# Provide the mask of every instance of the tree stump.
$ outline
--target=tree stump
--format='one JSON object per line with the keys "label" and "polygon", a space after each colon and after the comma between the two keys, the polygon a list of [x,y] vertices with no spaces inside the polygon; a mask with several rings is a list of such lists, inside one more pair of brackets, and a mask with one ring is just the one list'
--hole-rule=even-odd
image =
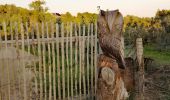
{"label": "tree stump", "polygon": [[125,87],[124,82],[121,76],[121,73],[118,67],[118,65],[115,59],[110,58],[102,54],[101,54],[98,59],[99,59],[98,64],[98,73],[97,90],[97,100],[124,100],[128,97],[128,93]]}

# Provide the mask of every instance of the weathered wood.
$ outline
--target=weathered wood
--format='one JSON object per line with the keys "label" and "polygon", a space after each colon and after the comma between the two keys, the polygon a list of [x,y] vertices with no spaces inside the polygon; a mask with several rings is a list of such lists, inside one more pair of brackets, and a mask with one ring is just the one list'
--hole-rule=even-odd
{"label": "weathered wood", "polygon": [[[45,46],[45,42],[42,42],[42,48],[43,62],[43,77],[44,81],[43,79],[44,89],[44,100],[47,100],[47,85],[46,72],[46,58],[45,54],[46,54]],[[44,37],[45,33],[43,32],[45,32],[44,29],[44,24],[43,22],[41,27],[42,35],[42,39],[44,39]]]}
{"label": "weathered wood", "polygon": [[[73,26],[71,22],[70,25],[70,40],[71,38],[70,43],[70,66],[71,64],[70,68],[71,80],[71,97],[74,97],[73,96],[73,49],[72,36],[73,32],[72,34],[73,30],[72,31]],[[73,99],[74,98],[72,98],[72,99]]]}
{"label": "weathered wood", "polygon": [[[26,75],[25,66],[25,62],[22,62],[23,74],[23,82],[24,80],[23,84],[24,88],[23,86],[24,94],[24,100],[27,100],[27,90],[26,86],[27,86],[26,80],[26,76],[24,75]],[[22,44],[22,51],[25,51],[24,42],[24,33],[23,24],[21,22],[21,30]]]}
{"label": "weathered wood", "polygon": [[[82,53],[81,51],[82,55],[82,66],[81,64],[82,68],[83,82],[83,95],[86,96],[86,88],[85,75],[85,52],[84,54],[85,50],[85,39],[83,38],[82,42],[81,46],[82,44]],[[83,35],[82,35],[84,38],[85,34],[85,25],[83,25]]]}
{"label": "weathered wood", "polygon": [[[7,61],[7,71],[8,75],[7,73],[8,82],[9,86],[8,84],[8,99],[10,100],[11,96],[10,93],[11,95],[11,89],[9,88],[11,88],[10,84],[11,84],[10,80],[10,76],[9,69],[10,71],[9,67],[9,63],[8,65],[9,61],[8,59]],[[7,32],[6,27],[6,23],[4,21],[3,25],[5,37],[5,42],[7,42],[7,33],[6,30]],[[7,43],[5,43],[5,48],[7,52]]]}
{"label": "weathered wood", "polygon": [[93,49],[94,43],[94,38],[92,38],[93,36],[93,30],[94,32],[93,28],[93,24],[91,24],[91,32],[90,36],[91,36],[90,40],[91,44],[90,49],[91,47],[91,54],[90,52],[91,56],[91,64],[90,62],[91,66],[91,70],[90,73],[91,71],[90,77],[91,75],[91,83],[90,81],[91,87],[91,96],[94,96],[94,61],[93,63],[94,59]]}
{"label": "weathered wood", "polygon": [[[86,26],[79,25],[77,31],[77,24],[72,24],[72,23],[68,25],[69,29],[66,37],[64,37],[66,32],[64,31],[65,27],[63,23],[60,28],[58,24],[56,24],[56,32],[53,32],[53,25],[45,24],[45,26],[43,22],[41,28],[38,23],[34,25],[28,30],[28,24],[24,25],[22,24],[20,25],[16,24],[15,33],[10,32],[11,36],[10,36],[7,29],[8,35],[3,34],[2,42],[0,40],[0,47],[10,47],[8,46],[16,47],[18,52],[22,50],[30,54],[37,55],[37,63],[32,61],[32,65],[27,67],[27,63],[24,63],[20,56],[17,58],[17,63],[18,65],[17,70],[23,69],[22,71],[22,75],[18,76],[18,73],[12,73],[6,72],[10,74],[5,76],[9,76],[12,78],[11,75],[18,77],[18,85],[11,87],[7,84],[8,90],[3,97],[8,97],[4,99],[8,99],[11,98],[15,100],[19,98],[28,99],[30,98],[43,100],[54,99],[59,99],[59,100],[68,98],[69,99],[73,99],[77,96],[79,99],[83,99],[89,95],[94,97],[96,89],[96,66],[97,58],[96,60],[97,54],[97,47],[96,43],[98,42],[97,38],[97,34],[93,33],[98,29],[94,29],[92,24],[88,26],[88,30],[86,32]],[[35,74],[34,80],[31,82],[33,83],[32,87],[27,87],[28,83],[25,77],[26,71],[31,68],[33,68],[33,75]],[[15,95],[8,92],[16,88],[19,88]],[[10,81],[10,85],[14,83],[13,79],[6,78]],[[1,65],[7,68],[9,66]],[[31,93],[27,90],[32,90]],[[18,28],[19,25],[22,28]],[[19,32],[18,29],[22,29]],[[61,36],[58,36],[60,32]],[[2,83],[0,81],[0,86]]]}
{"label": "weathered wood", "polygon": [[83,98],[81,97],[82,93],[81,90],[82,92],[81,78],[82,80],[82,66],[81,65],[82,61],[81,63],[82,59],[81,61],[82,57],[82,54],[81,56],[82,53],[81,54],[82,49],[82,44],[81,46],[82,39],[80,39],[81,33],[81,25],[79,23],[79,99]]}
{"label": "weathered wood", "polygon": [[135,81],[136,83],[135,84],[136,89],[135,93],[136,91],[135,100],[144,100],[144,64],[143,51],[143,47],[142,38],[137,38],[136,41],[136,49],[137,63],[137,72],[135,72],[136,77],[135,75]]}
{"label": "weathered wood", "polygon": [[[13,79],[12,81],[14,82],[12,84],[16,84],[16,79],[15,81],[16,77],[15,79],[16,75],[15,70],[13,70],[11,74]],[[12,22],[10,22],[10,30],[11,40],[13,40],[13,36],[12,27]],[[18,93],[14,92],[13,96],[14,100],[17,100],[17,96],[15,95]],[[17,86],[15,85],[13,85],[12,91],[13,90],[14,91],[15,90]],[[15,61],[13,58],[12,63]],[[11,47],[13,47],[13,44],[11,44]],[[26,27],[27,29],[27,25],[26,23]],[[27,32],[27,31],[26,30],[26,32]]]}
{"label": "weathered wood", "polygon": [[[18,38],[19,33],[18,33],[18,27],[17,26],[18,26],[18,23],[15,23],[15,43],[16,43],[16,48],[19,51],[19,43],[18,43],[19,38]],[[21,92],[21,78],[19,76],[17,76],[18,77],[19,85],[18,85],[18,88],[19,88],[19,93],[18,94],[19,96],[21,96],[22,92]],[[20,61],[20,58],[17,58],[17,66],[19,66],[17,68],[18,73],[20,71],[20,67],[22,66],[20,65],[21,61]],[[35,84],[36,84],[36,81]],[[17,74],[18,75],[18,74]]]}
{"label": "weathered wood", "polygon": [[61,27],[61,34],[62,38],[61,36],[62,39],[61,46],[62,60],[62,88],[63,94],[63,98],[64,100],[66,96],[65,95],[65,67],[64,69],[65,65],[64,60],[65,59],[64,52],[64,40],[63,42],[64,34],[64,24],[62,24]]}
{"label": "weathered wood", "polygon": [[57,56],[57,73],[58,71],[57,75],[58,79],[57,77],[58,82],[57,80],[58,84],[58,99],[61,100],[61,85],[60,76],[61,78],[60,73],[60,59],[59,46],[59,40],[58,42],[59,38],[59,26],[60,25],[56,24],[56,42]]}
{"label": "weathered wood", "polygon": [[123,26],[123,17],[119,11],[117,10],[110,11],[106,11],[100,10],[100,14],[98,17],[98,28],[99,42],[103,52],[103,55],[100,55],[98,59],[98,72],[97,91],[97,100],[124,100],[128,98],[128,93],[126,87],[126,85],[122,77],[121,69],[127,70],[126,69],[126,65],[124,58],[124,51],[123,44],[124,44],[122,32]]}
{"label": "weathered wood", "polygon": [[39,27],[37,23],[36,25],[36,29],[38,41],[38,49],[39,63],[39,73],[38,71],[39,75],[40,88],[39,92],[40,90],[40,100],[44,99],[43,98],[43,93],[42,80],[42,61],[41,57],[42,59],[41,52],[41,47],[40,38]]}
{"label": "weathered wood", "polygon": [[100,55],[98,59],[99,60],[98,63],[97,68],[98,66],[98,72],[97,89],[97,100],[125,100],[128,96],[127,89],[126,91],[125,85],[122,78],[121,79],[121,74],[119,69],[116,60],[115,60],[104,55]]}
{"label": "weathered wood", "polygon": [[[53,99],[52,98],[52,84],[51,71],[52,66],[51,61],[51,45],[52,44],[48,43],[48,67],[49,81],[49,100]],[[47,40],[49,37],[49,31],[48,26],[49,28],[48,23],[46,23],[46,30]]]}
{"label": "weathered wood", "polygon": [[[33,63],[33,67],[35,75],[34,82],[35,80],[35,93],[37,97],[38,95],[38,82],[37,77],[38,75],[36,67],[36,63],[34,61]],[[31,45],[30,41],[29,43],[30,43],[31,46],[30,51],[32,48],[33,55],[36,55],[36,45],[34,44]],[[35,37],[34,38],[34,33],[35,29],[32,25],[31,32],[31,37],[33,41]],[[36,97],[36,99],[37,99],[37,98]]]}
{"label": "weathered wood", "polygon": [[[41,38],[40,41],[40,42],[51,43],[56,41],[55,39],[49,37],[48,40],[45,36],[45,38]],[[16,44],[16,40],[7,40],[9,41],[4,42],[6,41],[2,41],[2,46],[5,46],[6,42],[8,46],[10,44],[11,44],[15,45]],[[32,44],[38,44],[38,39],[29,39],[29,43]],[[67,41],[67,37],[63,37],[62,39],[60,36],[60,39],[59,37],[57,41],[60,42],[61,44],[62,41],[66,42]],[[22,45],[22,40],[20,39],[18,39],[18,45]],[[83,39],[84,38],[86,39],[90,36],[83,36],[85,37],[81,36],[78,38]],[[76,37],[72,37],[72,42],[75,42],[76,41]],[[26,40],[24,40],[24,44],[27,45],[28,45]],[[68,37],[68,39],[69,41],[71,37]],[[89,37],[91,38],[95,38],[94,35],[93,37]]]}
{"label": "weathered wood", "polygon": [[94,46],[95,44],[94,49],[94,63],[95,77],[95,89],[94,93],[96,94],[97,86],[97,56],[98,58],[97,49],[97,41],[98,43],[97,36],[97,24],[95,24],[95,33],[94,31],[95,35],[94,34],[95,38],[95,41]]}
{"label": "weathered wood", "polygon": [[75,42],[75,56],[74,54],[75,58],[75,96],[79,95],[78,94],[78,84],[77,86],[78,82],[78,60],[77,62],[78,58],[77,55],[78,57],[78,39],[79,41],[77,34],[77,27],[75,23],[74,25],[75,29],[74,33],[75,32],[76,41]]}
{"label": "weathered wood", "polygon": [[[87,44],[87,52],[86,59],[87,63],[86,61],[87,65],[87,91],[88,93],[86,94],[90,95],[90,79],[89,81],[90,77],[90,73],[89,75],[90,68],[89,63],[89,46],[90,42],[89,37],[87,39],[86,46]],[[90,24],[88,24],[88,29],[87,36],[91,36],[90,35]]]}
{"label": "weathered wood", "polygon": [[[52,43],[52,58],[53,72],[52,70],[53,74],[53,95],[54,93],[53,99],[56,100],[56,65],[55,60],[56,62],[55,57],[55,53],[56,55],[55,50],[55,46],[53,41]],[[52,34],[51,35],[54,40],[54,25],[55,24],[51,23],[51,30]]]}
{"label": "weathered wood", "polygon": [[[67,73],[67,95],[69,100],[70,96],[70,71],[69,58],[69,49],[70,45],[68,44],[69,42],[68,38],[70,34],[69,30],[67,30],[66,37],[67,35],[66,48],[66,59]],[[67,23],[67,27],[69,27],[69,23]]]}
{"label": "weathered wood", "polygon": [[[28,45],[27,48],[28,46],[27,52],[28,50],[28,54],[32,54],[30,52],[30,45],[29,40],[29,36],[28,23],[26,23],[26,38],[27,36],[26,40],[28,44]],[[29,96],[30,94],[30,97],[33,97],[33,92],[30,92]],[[13,36],[12,39],[13,41]],[[34,78],[35,78],[35,77],[34,76]]]}

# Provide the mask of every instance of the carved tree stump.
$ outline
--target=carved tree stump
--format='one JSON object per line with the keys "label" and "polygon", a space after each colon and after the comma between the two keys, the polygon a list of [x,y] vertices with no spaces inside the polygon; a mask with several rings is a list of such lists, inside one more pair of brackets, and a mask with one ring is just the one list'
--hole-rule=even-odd
{"label": "carved tree stump", "polygon": [[97,100],[125,100],[128,96],[127,90],[126,90],[123,79],[121,77],[121,73],[118,67],[118,65],[116,61],[116,60],[113,59],[101,54],[99,57],[98,66],[98,74],[97,91]]}

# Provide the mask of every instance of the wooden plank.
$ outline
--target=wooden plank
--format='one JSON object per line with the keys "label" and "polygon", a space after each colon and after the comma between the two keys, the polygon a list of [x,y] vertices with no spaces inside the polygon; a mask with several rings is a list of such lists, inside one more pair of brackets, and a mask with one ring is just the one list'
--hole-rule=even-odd
{"label": "wooden plank", "polygon": [[40,86],[40,100],[44,99],[43,98],[43,92],[42,79],[42,58],[41,60],[42,56],[41,53],[41,49],[40,36],[38,22],[36,25],[36,30],[38,42],[38,52],[39,66],[39,76],[40,84],[39,82]]}
{"label": "wooden plank", "polygon": [[[35,92],[36,96],[38,96],[38,79],[37,81],[38,74],[36,68],[36,64],[37,63],[33,62],[33,67],[35,75],[34,82],[35,80]],[[31,45],[30,51],[32,48],[33,55],[36,55],[36,44],[34,44],[30,43],[30,42],[29,40],[30,45]],[[33,26],[32,25],[31,32],[31,38],[33,41],[35,37],[34,36],[34,32],[35,30]],[[37,99],[39,98],[35,98]]]}
{"label": "wooden plank", "polygon": [[[16,87],[16,79],[15,81],[16,77],[16,73],[14,69],[11,74],[12,74],[11,78],[12,76],[12,83],[11,83],[13,86],[12,90],[15,91]],[[12,22],[10,22],[10,30],[11,40],[14,40],[13,35],[14,34],[12,30],[12,26],[13,26]],[[16,93],[17,92],[12,93],[15,94],[13,96],[14,100],[17,100]],[[13,59],[11,63],[14,63],[15,60]],[[13,43],[12,45],[11,43],[11,47],[14,47]]]}
{"label": "wooden plank", "polygon": [[[15,40],[17,52],[19,51],[19,46],[18,39],[19,41],[18,37],[18,33],[19,35],[18,30],[18,23],[15,23]],[[18,91],[19,89],[18,94],[20,97],[22,93],[21,92],[21,79],[19,74],[21,73],[17,73],[16,77],[18,78],[18,83],[19,81],[18,86]],[[21,64],[20,59],[18,56],[18,58],[15,60],[17,60],[17,64],[18,68],[17,66],[17,71],[20,72],[21,67],[20,62]],[[18,54],[19,57],[20,56],[19,54]],[[16,79],[16,81],[17,81],[17,80]]]}
{"label": "wooden plank", "polygon": [[82,89],[81,82],[82,73],[82,69],[81,62],[82,64],[81,60],[82,62],[81,58],[82,60],[81,49],[82,51],[81,41],[82,41],[80,37],[81,35],[81,27],[79,23],[79,98],[81,99],[82,92],[81,94]]}
{"label": "wooden plank", "polygon": [[[43,80],[44,86],[44,100],[47,100],[47,84],[46,71],[46,58],[45,54],[46,56],[45,42],[42,42],[43,50],[42,49],[43,61],[43,76],[44,82]],[[42,30],[42,39],[44,39],[44,33],[45,35],[44,31],[45,33],[44,27],[44,23],[42,23],[42,28],[41,26]]]}
{"label": "wooden plank", "polygon": [[[81,51],[82,55],[82,66],[81,64],[82,68],[83,80],[83,95],[86,96],[86,88],[85,75],[85,39],[83,38],[82,41],[82,53]],[[84,38],[85,34],[85,25],[83,25],[83,36]]]}
{"label": "wooden plank", "polygon": [[[7,59],[7,63],[6,66],[3,67],[7,67],[7,72],[8,84],[7,83],[8,87],[8,99],[10,100],[11,94],[10,96],[11,92],[10,89],[11,91],[10,86],[11,88],[10,83],[10,78],[9,65],[9,59]],[[6,23],[4,21],[3,26],[5,37],[5,42],[7,42],[7,36]],[[7,43],[5,43],[5,44],[6,53],[8,48],[7,47]]]}
{"label": "wooden plank", "polygon": [[[56,69],[55,56],[56,55],[55,52],[55,46],[53,41],[52,44],[52,55],[53,69],[53,88],[54,98],[52,99],[56,100]],[[51,35],[54,40],[54,23],[51,23],[51,30],[52,34]]]}
{"label": "wooden plank", "polygon": [[89,44],[90,30],[90,24],[88,24],[88,29],[87,36],[88,36],[86,44],[87,44],[87,48],[86,59],[87,63],[86,61],[87,65],[87,94],[90,95],[90,91],[89,93],[90,89],[89,86],[90,88],[90,80],[89,82],[90,77],[89,70],[90,72],[89,59]]}
{"label": "wooden plank", "polygon": [[[0,88],[0,93],[1,91],[0,96],[0,100],[3,100],[5,98],[5,94],[3,94],[3,86],[2,88],[3,84],[4,80],[3,82],[4,77],[3,79],[4,75],[4,71],[1,70],[4,69],[4,65],[1,63],[0,62],[1,68],[0,66],[1,76],[2,74],[1,78],[2,76],[0,83],[1,87]],[[2,36],[1,35],[2,35],[1,33],[0,35],[0,49],[2,49]],[[0,31],[2,34],[2,31],[1,29]]]}
{"label": "wooden plank", "polygon": [[[48,43],[48,66],[47,64],[48,68],[49,80],[49,100],[53,99],[52,98],[52,88],[51,75],[51,46],[49,42]],[[46,30],[47,40],[49,37],[49,33],[48,30],[49,32],[48,27],[48,23],[46,23]]]}
{"label": "wooden plank", "polygon": [[94,60],[93,50],[94,42],[92,36],[93,38],[93,24],[91,24],[91,39],[90,37],[91,41],[91,75],[90,73],[91,79],[91,83],[90,81],[91,85],[91,93],[93,97],[94,95],[94,87],[93,84],[94,86],[93,79],[94,81],[93,76],[94,76],[93,73],[94,65],[93,58]]}
{"label": "wooden plank", "polygon": [[73,26],[71,22],[70,24],[70,66],[71,64],[70,68],[71,74],[70,72],[71,76],[70,74],[71,78],[71,97],[73,100],[73,49],[72,36],[72,30],[73,32],[72,28]]}
{"label": "wooden plank", "polygon": [[[24,94],[24,100],[27,100],[27,90],[26,86],[27,88],[26,78],[25,74],[26,76],[25,66],[25,62],[22,58],[22,63],[23,73],[23,77],[24,81],[23,84],[24,88],[23,86]],[[25,51],[24,42],[24,33],[23,24],[21,22],[21,31],[22,45],[22,51],[24,52]]]}
{"label": "wooden plank", "polygon": [[65,67],[64,69],[65,65],[64,60],[65,59],[64,52],[64,43],[63,39],[64,35],[64,24],[62,22],[61,30],[61,34],[62,38],[61,36],[62,39],[61,46],[62,60],[62,86],[63,94],[63,98],[64,100],[66,96],[65,95]]}
{"label": "wooden plank", "polygon": [[[3,94],[2,94],[2,87],[0,87],[0,100],[2,100],[3,97]],[[1,43],[2,43],[2,38],[1,38],[1,34],[0,34],[0,49],[3,48],[1,47],[2,46]],[[0,65],[1,67],[0,67],[0,71],[2,71],[2,67],[3,66],[1,62]],[[2,81],[0,81],[0,86],[4,85],[2,84]],[[1,77],[3,77],[3,74],[2,75]],[[1,30],[0,30],[1,33]],[[0,72],[3,73],[3,72]],[[1,80],[3,80],[1,79]]]}
{"label": "wooden plank", "polygon": [[[27,50],[29,55],[30,53],[31,55],[30,51],[30,47],[29,38],[29,34],[28,23],[26,21],[26,39],[28,46],[27,44],[28,48]],[[29,94],[31,98],[32,96],[33,98],[33,92],[29,92],[31,93]],[[33,89],[31,90],[33,91]],[[35,77],[34,76],[34,78],[35,78]]]}
{"label": "wooden plank", "polygon": [[10,31],[11,39],[9,40],[14,40],[13,35],[14,35],[12,27],[13,25],[11,21],[10,23]]}
{"label": "wooden plank", "polygon": [[78,52],[78,40],[77,31],[77,27],[75,23],[74,25],[75,29],[74,27],[75,31],[74,30],[76,39],[75,44],[75,56],[74,54],[75,58],[75,94],[77,97],[78,93],[78,85],[77,87],[78,82],[77,84],[78,78],[78,58],[77,60]]}
{"label": "wooden plank", "polygon": [[56,43],[57,57],[57,72],[59,73],[57,73],[58,87],[58,99],[61,100],[61,87],[60,74],[60,59],[59,46],[59,40],[58,42],[59,38],[59,26],[60,25],[56,24]]}
{"label": "wooden plank", "polygon": [[97,56],[98,58],[97,51],[97,41],[98,43],[97,36],[97,23],[95,23],[95,39],[94,50],[95,48],[94,53],[94,63],[95,77],[95,92],[94,92],[96,96],[97,84]]}
{"label": "wooden plank", "polygon": [[[70,74],[69,70],[70,72],[69,59],[69,50],[68,52],[69,49],[68,40],[69,42],[68,38],[69,34],[69,30],[67,28],[67,34],[66,35],[67,39],[66,44],[66,56],[67,70],[67,95],[69,100],[70,96],[69,98],[70,94],[70,88],[69,90],[70,86],[70,81],[69,83],[70,78]],[[69,27],[69,23],[67,23],[67,27]]]}
{"label": "wooden plank", "polygon": [[137,58],[136,56],[137,60],[137,63],[136,61],[137,65],[137,69],[135,73],[135,83],[136,85],[135,87],[136,91],[135,89],[136,93],[135,96],[135,100],[144,100],[145,99],[144,96],[144,67],[143,52],[143,45],[142,38],[137,38],[136,41],[136,54]]}
{"label": "wooden plank", "polygon": [[[40,39],[40,42],[43,42],[48,43],[46,42],[52,43],[54,41],[55,43],[55,40],[51,38],[46,39],[48,38],[46,38],[42,39],[44,38]],[[8,40],[6,43],[3,39],[2,44],[3,45],[5,45],[5,43],[10,44],[14,44],[17,42],[14,40]],[[38,44],[38,40],[36,39],[29,39],[31,45],[32,44]],[[61,40],[62,41],[66,42],[67,41],[67,37],[63,37],[63,41],[61,38],[61,36],[58,40],[61,44]],[[18,41],[18,45],[22,45],[22,40],[19,39]],[[72,37],[72,42],[75,42],[76,41],[76,37]],[[83,36],[78,37],[82,39],[84,38],[87,39],[88,37],[87,36],[81,37]],[[25,45],[28,45],[26,39],[24,42]],[[70,40],[70,37],[68,37],[68,40]],[[94,35],[93,38],[95,38]]]}

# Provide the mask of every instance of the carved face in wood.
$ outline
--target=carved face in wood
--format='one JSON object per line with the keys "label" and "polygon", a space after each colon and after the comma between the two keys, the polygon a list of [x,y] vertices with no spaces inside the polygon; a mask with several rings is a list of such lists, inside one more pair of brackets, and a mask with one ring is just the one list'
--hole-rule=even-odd
{"label": "carved face in wood", "polygon": [[[122,15],[118,10],[108,11],[101,10],[100,13],[98,20],[99,21],[97,22],[102,24],[98,26],[107,29],[103,32],[101,32],[106,34],[108,33],[113,34],[118,37],[121,37],[121,33],[123,26],[123,17]],[[99,28],[98,28],[99,30],[101,29]]]}

